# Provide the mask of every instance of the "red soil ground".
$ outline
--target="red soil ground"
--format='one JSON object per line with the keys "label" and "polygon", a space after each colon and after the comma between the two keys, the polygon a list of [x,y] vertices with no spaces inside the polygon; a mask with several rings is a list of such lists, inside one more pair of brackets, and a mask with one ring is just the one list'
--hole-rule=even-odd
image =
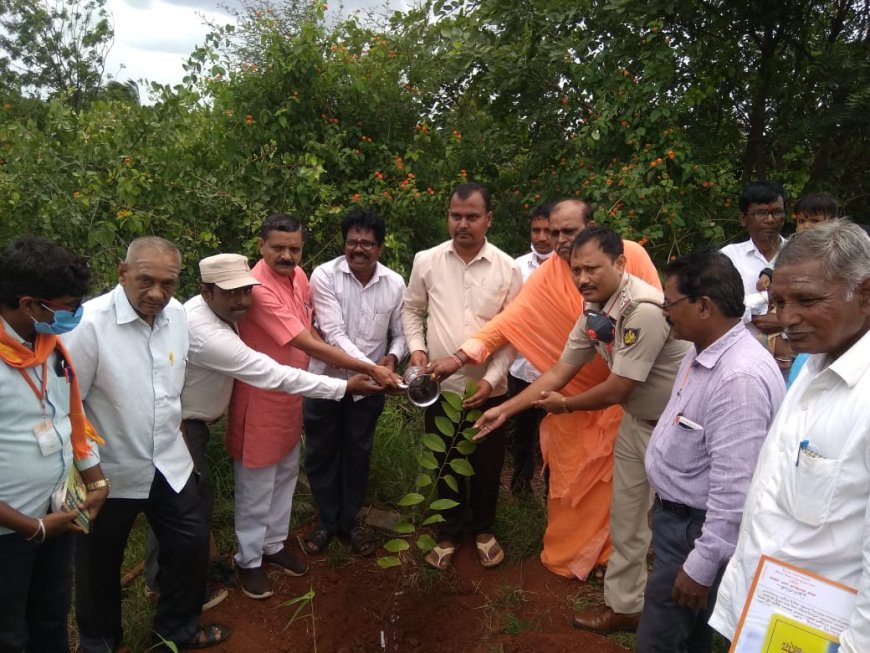
{"label": "red soil ground", "polygon": [[[444,574],[409,563],[406,568],[380,570],[374,558],[357,558],[334,548],[332,554],[307,557],[312,569],[306,577],[292,578],[270,569],[276,595],[264,601],[254,601],[233,588],[227,601],[204,614],[203,621],[225,623],[233,629],[230,641],[214,651],[229,653],[290,653],[316,651],[323,653],[347,653],[436,651],[440,653],[541,652],[625,653],[626,649],[606,638],[572,628],[573,605],[595,606],[602,603],[600,582],[583,583],[556,576],[544,568],[536,557],[520,560],[507,560],[501,567],[487,571],[480,566],[472,543],[467,540],[454,556],[454,569]],[[298,605],[285,604],[313,588],[315,598],[292,619]],[[300,551],[297,541],[287,545],[294,552]]]}

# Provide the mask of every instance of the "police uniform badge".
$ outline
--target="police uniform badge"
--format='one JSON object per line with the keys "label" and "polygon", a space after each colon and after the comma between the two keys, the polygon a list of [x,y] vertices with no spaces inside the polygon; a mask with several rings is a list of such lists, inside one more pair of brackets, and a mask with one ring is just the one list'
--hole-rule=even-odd
{"label": "police uniform badge", "polygon": [[634,344],[638,341],[640,330],[639,328],[624,328],[623,331],[623,344],[626,346],[630,346]]}

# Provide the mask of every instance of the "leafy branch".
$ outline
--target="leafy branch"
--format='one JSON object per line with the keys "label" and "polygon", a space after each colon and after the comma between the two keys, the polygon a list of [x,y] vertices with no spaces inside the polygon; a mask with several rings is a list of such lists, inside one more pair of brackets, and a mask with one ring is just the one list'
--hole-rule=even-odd
{"label": "leafy branch", "polygon": [[378,559],[378,564],[384,569],[400,565],[402,561],[397,554],[410,549],[410,540],[415,538],[416,547],[423,553],[431,551],[438,543],[427,533],[418,534],[419,528],[441,523],[446,520],[441,513],[459,505],[456,500],[438,497],[438,487],[440,480],[455,492],[459,493],[459,484],[475,473],[468,458],[475,450],[477,445],[472,439],[478,430],[470,426],[481,416],[481,411],[463,409],[463,401],[477,392],[475,384],[470,380],[463,395],[448,391],[442,392],[441,407],[445,415],[435,417],[434,421],[438,433],[425,433],[422,437],[422,449],[416,456],[421,469],[415,481],[415,490],[406,494],[399,500],[398,507],[411,508],[411,512],[402,515],[392,529],[398,536],[386,542],[383,547],[391,554]]}

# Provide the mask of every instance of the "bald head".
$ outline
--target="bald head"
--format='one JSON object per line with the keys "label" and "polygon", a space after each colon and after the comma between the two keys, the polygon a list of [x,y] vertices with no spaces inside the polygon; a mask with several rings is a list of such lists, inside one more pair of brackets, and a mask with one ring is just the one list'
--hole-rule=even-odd
{"label": "bald head", "polygon": [[574,238],[592,221],[592,209],[588,204],[582,201],[573,199],[567,199],[557,203],[551,210],[549,224],[549,231],[553,246],[560,258],[567,262],[570,260],[571,248]]}

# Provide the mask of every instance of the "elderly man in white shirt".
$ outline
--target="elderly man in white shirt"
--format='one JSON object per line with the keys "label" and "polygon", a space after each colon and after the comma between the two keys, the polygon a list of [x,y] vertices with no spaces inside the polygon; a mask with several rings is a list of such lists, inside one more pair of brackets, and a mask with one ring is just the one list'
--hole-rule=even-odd
{"label": "elderly man in white shirt", "polygon": [[200,495],[190,455],[181,435],[181,392],[184,381],[188,346],[187,324],[182,306],[172,298],[180,273],[180,255],[175,245],[161,238],[144,236],[131,242],[125,259],[119,266],[119,285],[113,290],[86,303],[82,323],[66,340],[77,371],[86,414],[106,442],[90,455],[113,481],[111,495],[88,535],[79,535],[76,545],[76,613],[82,652],[89,653],[122,650],[120,569],[128,535],[139,512],[144,512],[160,544],[160,595],[152,628],[158,637],[177,645],[202,647],[221,643],[230,635],[227,627],[215,624],[203,627],[198,625],[205,592],[208,557],[208,528],[200,506]]}
{"label": "elderly man in white shirt", "polygon": [[[870,237],[857,225],[839,221],[797,234],[783,246],[770,290],[778,318],[795,351],[812,354],[782,404],[763,445],[745,505],[737,547],[725,573],[710,625],[730,639],[734,636],[760,557],[765,554],[857,589],[857,601],[847,629],[839,634],[841,653],[865,653],[870,650],[870,452],[870,308]],[[743,633],[762,638],[767,627],[746,622]]]}
{"label": "elderly man in white shirt", "polygon": [[[311,275],[311,295],[318,329],[327,343],[362,361],[373,362],[393,370],[408,352],[400,319],[405,287],[402,277],[379,262],[384,246],[386,228],[383,220],[374,212],[355,208],[343,218],[341,228],[344,244],[344,254],[316,268]],[[356,523],[356,516],[364,502],[376,423],[384,407],[385,396],[345,396],[342,400],[305,398],[303,410],[303,420],[306,437],[306,472],[318,509],[318,524],[302,543],[308,553],[322,553],[332,535],[347,536],[355,553],[371,555],[378,547],[374,536]],[[347,372],[330,366],[316,358],[312,358],[308,371],[346,379]]]}
{"label": "elderly man in white shirt", "polygon": [[[239,254],[225,253],[204,258],[199,262],[201,285],[199,293],[184,304],[188,324],[189,346],[186,377],[181,397],[184,435],[196,469],[200,476],[199,486],[206,522],[211,523],[213,499],[206,449],[210,438],[209,425],[222,417],[229,403],[234,379],[259,388],[337,401],[346,395],[371,393],[379,389],[370,383],[368,375],[357,374],[349,379],[322,376],[278,363],[268,356],[249,347],[239,338],[237,323],[245,317],[251,306],[253,287],[261,283],[251,274],[247,258]],[[157,592],[157,541],[150,536],[146,568],[147,586]],[[204,610],[226,598],[226,591],[215,590],[208,594]]]}

